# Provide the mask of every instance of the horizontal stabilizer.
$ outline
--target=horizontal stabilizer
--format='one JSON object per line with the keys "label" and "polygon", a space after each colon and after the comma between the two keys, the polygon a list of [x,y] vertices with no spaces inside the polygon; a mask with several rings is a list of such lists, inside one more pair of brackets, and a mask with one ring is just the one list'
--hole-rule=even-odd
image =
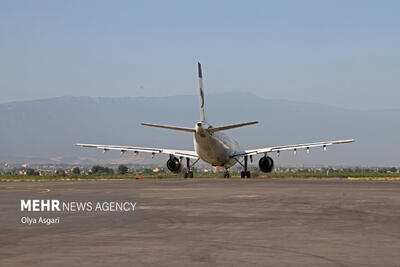
{"label": "horizontal stabilizer", "polygon": [[154,124],[144,123],[142,123],[140,124],[144,126],[155,127],[169,129],[173,130],[189,132],[195,133],[196,132],[194,128],[179,127],[175,126],[162,125]]}
{"label": "horizontal stabilizer", "polygon": [[237,124],[223,126],[219,127],[209,128],[208,131],[212,133],[214,132],[236,128],[251,125],[256,124],[259,122],[257,121],[251,121],[253,122],[249,122]]}

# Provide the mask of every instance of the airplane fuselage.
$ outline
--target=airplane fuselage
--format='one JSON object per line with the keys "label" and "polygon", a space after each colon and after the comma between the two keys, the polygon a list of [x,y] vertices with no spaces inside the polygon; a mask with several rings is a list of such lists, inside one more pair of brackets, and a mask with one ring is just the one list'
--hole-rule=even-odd
{"label": "airplane fuselage", "polygon": [[196,152],[202,160],[215,166],[223,166],[227,169],[237,163],[237,160],[231,156],[237,152],[241,150],[238,143],[230,138],[226,135],[220,132],[211,133],[207,131],[211,126],[204,122],[198,122],[195,127],[196,131],[193,139],[194,143],[194,147]]}

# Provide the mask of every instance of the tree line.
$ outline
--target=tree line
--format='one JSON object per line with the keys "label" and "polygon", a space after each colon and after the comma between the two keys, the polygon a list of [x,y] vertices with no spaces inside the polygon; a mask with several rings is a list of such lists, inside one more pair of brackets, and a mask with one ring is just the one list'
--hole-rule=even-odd
{"label": "tree line", "polygon": [[[114,169],[107,167],[106,167],[99,165],[94,165],[88,172],[87,174],[92,175],[90,174],[97,175],[111,175],[115,174],[115,173]],[[116,173],[123,175],[128,173],[129,169],[126,165],[120,164],[117,169]],[[27,168],[26,171],[26,175],[31,176],[38,176],[40,175],[40,171],[33,168]],[[78,167],[73,167],[71,170],[71,174],[74,175],[81,175],[82,173],[81,169]],[[65,170],[63,169],[57,169],[55,173],[56,175],[61,176],[66,176],[67,174]]]}

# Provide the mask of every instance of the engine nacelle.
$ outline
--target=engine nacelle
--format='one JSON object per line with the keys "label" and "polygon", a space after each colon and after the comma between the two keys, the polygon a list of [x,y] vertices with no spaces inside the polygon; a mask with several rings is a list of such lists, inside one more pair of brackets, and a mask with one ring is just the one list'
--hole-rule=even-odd
{"label": "engine nacelle", "polygon": [[273,160],[272,158],[268,156],[263,156],[265,157],[260,158],[259,163],[259,168],[264,172],[271,172],[273,170],[274,164]]}
{"label": "engine nacelle", "polygon": [[178,159],[179,158],[174,157],[173,159],[168,159],[167,164],[166,164],[168,169],[172,172],[175,173],[179,173],[182,169],[182,165]]}

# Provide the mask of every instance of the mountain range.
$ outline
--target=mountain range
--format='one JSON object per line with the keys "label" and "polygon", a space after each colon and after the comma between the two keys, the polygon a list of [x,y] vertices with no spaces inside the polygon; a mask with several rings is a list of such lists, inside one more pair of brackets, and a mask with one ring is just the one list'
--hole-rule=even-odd
{"label": "mountain range", "polygon": [[[119,162],[146,163],[151,162],[151,156],[141,154],[137,156],[130,155],[120,158],[119,153],[111,151],[104,155],[101,151],[74,147],[75,142],[87,143],[143,146],[186,149],[193,149],[192,134],[141,126],[140,122],[156,123],[192,127],[199,119],[199,96],[189,95],[164,97],[136,97],[114,98],[74,97],[69,96],[38,100],[25,101],[0,104],[0,162],[39,162],[85,164],[108,162]],[[304,151],[299,151],[295,157],[292,152],[282,152],[280,158],[272,154],[277,165],[313,166],[317,165],[364,166],[400,166],[400,143],[398,139],[400,128],[400,109],[365,110],[347,109],[321,104],[261,98],[255,95],[241,92],[233,92],[225,94],[206,95],[206,103],[208,122],[214,126],[257,120],[259,125],[225,131],[239,142],[243,148],[251,148],[319,141],[356,138],[356,142],[351,144],[330,146],[327,152],[314,148],[309,155]],[[168,156],[157,155],[154,162],[164,162]]]}

